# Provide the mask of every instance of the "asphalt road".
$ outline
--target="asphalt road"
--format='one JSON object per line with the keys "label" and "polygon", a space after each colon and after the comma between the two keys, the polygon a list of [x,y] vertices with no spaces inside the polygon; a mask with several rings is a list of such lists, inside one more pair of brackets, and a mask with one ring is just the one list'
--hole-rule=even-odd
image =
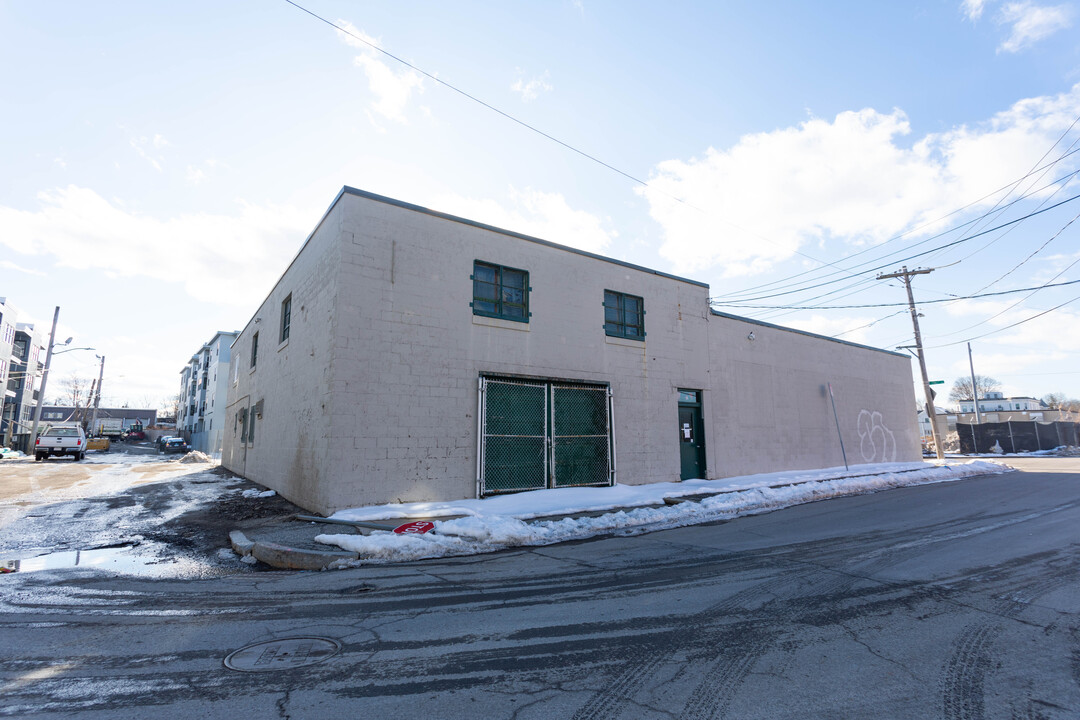
{"label": "asphalt road", "polygon": [[[1080,460],[1064,458],[1026,463],[1030,471],[830,500],[724,523],[448,561],[319,573],[253,573],[187,581],[106,576],[83,570],[12,575],[0,579],[0,716],[107,718],[574,718],[1077,718],[1080,710]],[[297,636],[332,637],[342,651],[318,664],[290,668],[281,655],[274,672],[237,672],[222,665],[226,655],[249,644]]]}

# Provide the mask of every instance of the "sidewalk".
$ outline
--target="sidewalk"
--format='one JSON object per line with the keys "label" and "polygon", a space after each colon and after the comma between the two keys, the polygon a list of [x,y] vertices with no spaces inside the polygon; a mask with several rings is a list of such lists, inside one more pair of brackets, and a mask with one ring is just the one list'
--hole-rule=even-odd
{"label": "sidewalk", "polygon": [[[273,519],[265,523],[249,523],[229,534],[233,549],[249,563],[259,561],[279,569],[316,570],[493,552],[512,547],[545,545],[618,532],[632,534],[728,519],[825,499],[1011,471],[1002,463],[975,460],[962,462],[883,464],[748,476],[711,481],[698,480],[637,486],[621,485],[605,488],[567,488],[532,491],[477,500],[383,505],[340,511],[333,516],[334,524]],[[436,527],[425,535],[409,535],[339,523],[376,523],[389,528],[417,520],[429,520]]]}

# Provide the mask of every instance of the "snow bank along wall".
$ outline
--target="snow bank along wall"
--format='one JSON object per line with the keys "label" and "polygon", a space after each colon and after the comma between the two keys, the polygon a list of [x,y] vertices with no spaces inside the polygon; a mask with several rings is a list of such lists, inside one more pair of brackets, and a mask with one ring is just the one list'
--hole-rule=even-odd
{"label": "snow bank along wall", "polygon": [[274,490],[301,506],[324,514],[346,507],[386,502],[460,499],[498,491],[579,484],[642,483],[841,465],[843,458],[826,384],[831,382],[849,463],[908,461],[920,458],[909,357],[710,311],[708,286],[345,187],[233,346],[223,456],[225,467]]}

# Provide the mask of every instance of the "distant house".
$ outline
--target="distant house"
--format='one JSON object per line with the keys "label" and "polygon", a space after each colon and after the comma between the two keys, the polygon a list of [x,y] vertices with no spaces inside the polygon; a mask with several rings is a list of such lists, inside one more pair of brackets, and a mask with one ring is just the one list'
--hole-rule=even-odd
{"label": "distant house", "polygon": [[[1025,396],[1005,398],[1002,392],[987,392],[985,397],[978,400],[979,412],[992,412],[999,411],[1003,412],[1016,411],[1038,411],[1046,408],[1041,401],[1035,398]],[[959,413],[974,413],[975,402],[971,399],[958,401]]]}
{"label": "distant house", "polygon": [[230,346],[239,333],[235,332],[219,331],[195,353],[181,371],[181,384],[179,414],[175,420],[177,429],[188,441],[193,449],[215,456],[221,453],[224,425],[225,405],[228,383],[228,371],[231,355]]}
{"label": "distant house", "polygon": [[[120,419],[125,430],[138,423],[145,428],[157,424],[157,409],[111,408],[98,407],[97,412],[97,419]],[[51,406],[45,404],[42,409],[41,420],[43,424],[62,422],[75,422],[85,420],[88,424],[94,414],[94,407]],[[96,434],[96,428],[89,428],[89,433]]]}
{"label": "distant house", "polygon": [[851,464],[921,459],[909,356],[730,315],[710,308],[708,285],[350,188],[344,188],[232,346],[222,463],[228,469],[269,487],[303,507],[321,512],[374,503],[470,498],[532,489],[650,483],[844,465],[844,449]]}

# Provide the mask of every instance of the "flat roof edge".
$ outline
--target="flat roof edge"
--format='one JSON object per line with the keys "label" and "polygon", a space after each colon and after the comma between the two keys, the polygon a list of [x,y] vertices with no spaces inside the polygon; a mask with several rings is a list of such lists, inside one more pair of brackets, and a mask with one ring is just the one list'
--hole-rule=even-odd
{"label": "flat roof edge", "polygon": [[790,332],[849,346],[909,359],[912,359],[906,354],[866,345],[838,339],[820,334],[775,324],[719,311],[710,307],[710,313],[713,315],[764,327]]}
{"label": "flat roof edge", "polygon": [[710,286],[706,283],[690,279],[583,250],[564,245],[532,236],[465,218],[348,186],[344,186],[335,203],[343,193],[421,213],[449,221],[482,229],[534,243],[603,261],[662,277],[705,288]]}

